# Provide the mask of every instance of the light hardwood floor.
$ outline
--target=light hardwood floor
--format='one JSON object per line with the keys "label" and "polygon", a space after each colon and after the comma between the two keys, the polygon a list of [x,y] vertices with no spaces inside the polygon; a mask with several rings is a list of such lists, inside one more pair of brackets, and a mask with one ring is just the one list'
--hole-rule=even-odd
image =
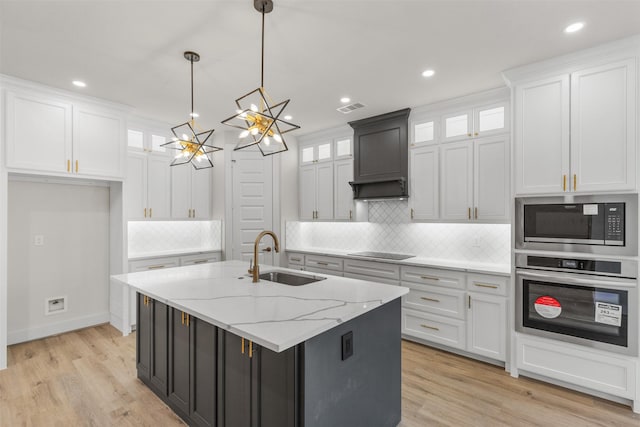
{"label": "light hardwood floor", "polygon": [[[0,427],[27,426],[147,426],[160,427],[185,424],[135,377],[135,333],[125,338],[108,324],[9,347],[9,369],[0,372]],[[409,342],[403,342],[403,420],[399,427],[452,426],[640,426],[640,417],[627,407],[525,378],[513,379],[501,368],[479,362]]]}

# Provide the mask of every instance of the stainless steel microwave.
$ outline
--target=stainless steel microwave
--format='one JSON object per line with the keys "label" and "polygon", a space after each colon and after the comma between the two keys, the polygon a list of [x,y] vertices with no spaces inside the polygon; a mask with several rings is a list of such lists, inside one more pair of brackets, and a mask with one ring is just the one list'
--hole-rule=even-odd
{"label": "stainless steel microwave", "polygon": [[624,195],[565,196],[538,198],[516,198],[516,249],[581,252],[611,255],[637,256],[637,235],[638,219],[637,212],[638,198],[636,194]]}

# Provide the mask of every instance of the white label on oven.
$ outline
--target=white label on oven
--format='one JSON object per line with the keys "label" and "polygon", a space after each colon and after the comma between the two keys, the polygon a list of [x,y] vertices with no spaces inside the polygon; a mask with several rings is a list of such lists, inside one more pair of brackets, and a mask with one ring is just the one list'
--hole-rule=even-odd
{"label": "white label on oven", "polygon": [[596,302],[595,317],[595,322],[601,323],[614,326],[620,327],[622,318],[622,306],[608,303],[600,302]]}
{"label": "white label on oven", "polygon": [[598,215],[598,205],[596,204],[584,204],[583,207],[583,215]]}
{"label": "white label on oven", "polygon": [[537,298],[534,304],[534,308],[539,315],[545,318],[552,319],[557,317],[561,314],[562,308],[558,300],[550,296],[542,296]]}

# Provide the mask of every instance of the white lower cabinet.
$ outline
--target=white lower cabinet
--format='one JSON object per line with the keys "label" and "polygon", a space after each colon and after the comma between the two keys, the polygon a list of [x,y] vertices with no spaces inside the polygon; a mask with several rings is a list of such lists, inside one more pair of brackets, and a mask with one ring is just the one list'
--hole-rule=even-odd
{"label": "white lower cabinet", "polygon": [[340,258],[326,256],[316,255],[305,255],[305,266],[307,271],[325,272],[320,270],[327,270],[327,274],[337,274],[333,272],[342,273],[343,271],[343,260]]}
{"label": "white lower cabinet", "polygon": [[637,362],[634,357],[623,356],[553,340],[517,334],[516,343],[517,350],[516,363],[518,370],[540,375],[547,377],[553,380],[592,390],[598,393],[605,393],[624,398],[635,399],[636,393]]}
{"label": "white lower cabinet", "polygon": [[506,361],[507,323],[507,291],[508,277],[416,267],[403,267],[401,269],[401,285],[409,288],[409,293],[403,297],[402,333],[406,337],[411,337],[443,345],[502,362]]}

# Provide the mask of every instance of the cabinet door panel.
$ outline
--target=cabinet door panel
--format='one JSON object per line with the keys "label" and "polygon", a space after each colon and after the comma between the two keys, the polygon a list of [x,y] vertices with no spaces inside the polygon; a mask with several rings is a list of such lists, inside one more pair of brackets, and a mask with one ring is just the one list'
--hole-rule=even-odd
{"label": "cabinet door panel", "polygon": [[442,219],[470,220],[473,201],[473,144],[469,142],[465,142],[442,146],[441,151],[441,174],[442,190],[441,199]]}
{"label": "cabinet door panel", "polygon": [[169,361],[170,366],[169,373],[169,400],[187,416],[189,413],[190,385],[189,383],[190,363],[190,328],[185,320],[184,322],[181,310],[171,309],[170,339],[169,350],[170,354]]}
{"label": "cabinet door panel", "polygon": [[509,218],[509,166],[510,162],[508,148],[508,135],[484,138],[475,141],[474,166],[474,218],[481,220],[505,220]]}
{"label": "cabinet door panel", "polygon": [[516,87],[515,124],[515,162],[516,194],[553,193],[563,192],[563,176],[566,176],[568,189],[569,179],[569,75],[563,75],[558,77]]}
{"label": "cabinet door panel", "polygon": [[170,167],[171,179],[171,218],[178,219],[184,219],[189,218],[189,214],[191,207],[191,174],[190,165]]}
{"label": "cabinet door panel", "polygon": [[217,401],[217,377],[216,373],[217,363],[217,332],[216,327],[198,319],[192,318],[190,326],[192,330],[192,347],[191,374],[191,391],[190,418],[200,426],[216,426],[215,418]]}
{"label": "cabinet door panel", "polygon": [[217,424],[227,427],[249,427],[251,424],[251,360],[248,356],[248,342],[245,340],[245,354],[242,353],[242,342],[241,338],[225,331],[224,336],[224,353],[223,370],[224,376],[223,387],[224,389],[223,394],[224,398],[223,419]]}
{"label": "cabinet door panel", "polygon": [[204,169],[200,170],[192,170],[192,186],[191,208],[194,209],[194,217],[200,219],[211,219],[211,204],[212,198],[211,194],[212,184],[211,180],[212,176],[211,169]]}
{"label": "cabinet door panel", "polygon": [[260,348],[259,381],[259,418],[262,426],[296,427],[296,410],[297,404],[296,397],[296,351],[295,347],[280,353],[276,353],[264,348]]}
{"label": "cabinet door panel", "polygon": [[352,219],[353,209],[353,192],[349,182],[353,180],[353,162],[352,158],[347,160],[337,161],[334,164],[335,181],[334,179],[335,210],[334,215],[334,219]]}
{"label": "cabinet door panel", "polygon": [[576,185],[572,190],[577,191],[626,190],[635,188],[635,126],[636,122],[635,107],[635,89],[636,73],[634,60],[630,60],[576,72],[571,75],[571,173],[575,175]]}
{"label": "cabinet door panel", "polygon": [[144,219],[148,213],[144,211],[147,207],[147,166],[146,155],[137,153],[130,153],[127,157],[127,171],[126,182],[124,183],[125,189],[127,219],[131,220]]}
{"label": "cabinet door panel", "polygon": [[72,108],[70,104],[8,92],[6,98],[7,117],[6,121],[7,151],[7,167],[65,173],[67,172],[67,165],[72,160]]}
{"label": "cabinet door panel", "polygon": [[112,177],[124,177],[124,168],[123,164],[125,144],[124,127],[124,120],[120,116],[105,112],[101,112],[74,106],[73,125],[73,147],[74,171],[79,174],[84,175]]}
{"label": "cabinet door panel", "polygon": [[316,165],[317,171],[317,201],[316,203],[317,219],[333,219],[333,163],[324,163]]}
{"label": "cabinet door panel", "polygon": [[413,211],[413,219],[438,219],[439,215],[439,152],[438,147],[422,147],[411,151],[410,156],[410,169],[411,173],[410,186],[410,204]]}
{"label": "cabinet door panel", "polygon": [[469,293],[467,298],[470,298],[469,307],[469,315],[467,321],[467,350],[471,352],[502,361],[505,361],[507,327],[506,329],[506,298],[480,294]]}
{"label": "cabinet door panel", "polygon": [[151,370],[150,364],[151,360],[151,306],[144,304],[144,296],[138,293],[136,298],[137,310],[136,345],[136,364],[138,377],[145,381],[149,381]]}
{"label": "cabinet door panel", "polygon": [[150,210],[149,217],[153,219],[166,219],[170,218],[170,207],[171,201],[170,197],[171,179],[169,161],[166,157],[162,156],[149,155],[147,159],[148,168],[147,191],[147,206]]}
{"label": "cabinet door panel", "polygon": [[441,138],[442,142],[451,142],[472,138],[473,118],[472,111],[461,111],[463,112],[458,112],[447,114],[442,117],[442,136]]}
{"label": "cabinet door panel", "polygon": [[300,210],[299,215],[300,219],[304,219],[309,220],[314,218],[316,194],[316,169],[314,164],[310,166],[301,167],[299,171],[300,176],[299,189]]}
{"label": "cabinet door panel", "polygon": [[168,388],[168,306],[157,301],[153,301],[151,307],[152,311],[151,316],[152,322],[151,359],[151,373],[150,377],[152,385],[160,392],[162,396],[166,396]]}

